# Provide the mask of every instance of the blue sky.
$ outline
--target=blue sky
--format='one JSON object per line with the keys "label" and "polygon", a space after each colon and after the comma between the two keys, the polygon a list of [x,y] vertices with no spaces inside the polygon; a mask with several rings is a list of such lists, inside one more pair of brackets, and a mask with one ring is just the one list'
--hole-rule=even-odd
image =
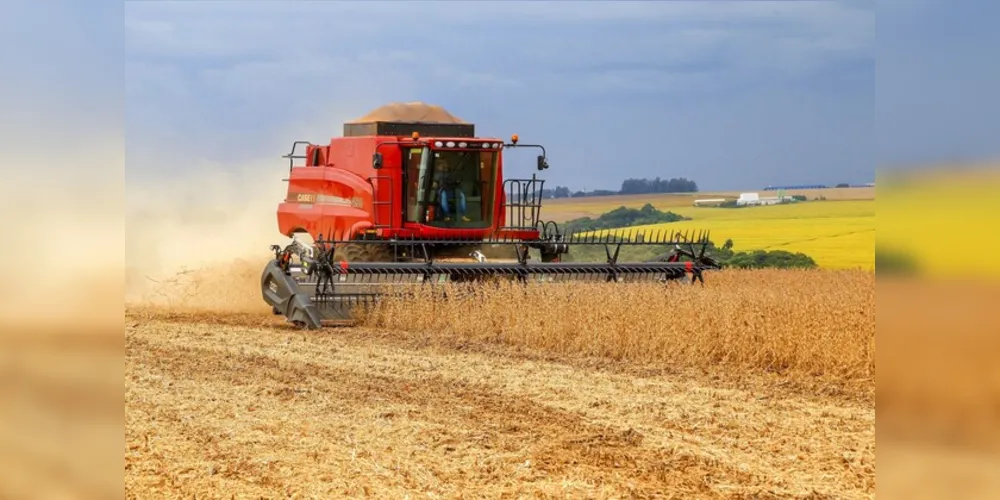
{"label": "blue sky", "polygon": [[[195,171],[208,162],[237,170],[245,166],[280,179],[281,156],[294,139],[321,141],[340,133],[342,122],[390,100],[422,100],[439,104],[478,124],[482,133],[506,136],[512,133],[548,145],[551,158],[550,182],[580,188],[615,187],[628,176],[689,176],[706,189],[751,188],[771,183],[866,181],[877,167],[993,157],[1000,153],[1000,99],[993,97],[1000,85],[1000,33],[988,23],[1000,15],[1000,5],[990,1],[898,0],[832,2],[443,2],[422,4],[342,2],[49,2],[5,2],[0,10],[0,43],[24,48],[0,53],[0,62],[9,68],[1,98],[4,136],[27,144],[115,142],[124,129],[127,147],[125,166],[129,186]],[[530,174],[530,157],[512,158],[514,174]]]}
{"label": "blue sky", "polygon": [[[546,174],[548,181],[576,189],[617,188],[625,177],[688,177],[705,189],[754,188],[771,183],[864,182],[874,179],[875,17],[874,2],[439,2],[435,3],[355,2],[129,2],[125,7],[127,169],[130,178],[183,169],[192,157],[235,163],[273,159],[275,170],[293,139],[323,141],[341,133],[341,123],[386,102],[418,100],[442,105],[460,117],[475,122],[480,133],[507,137],[512,133],[547,146],[552,167]],[[511,158],[511,174],[530,175],[531,155]]]}
{"label": "blue sky", "polygon": [[1000,18],[1000,3],[986,0],[880,0],[878,6],[879,35],[877,48],[878,68],[876,89],[877,143],[878,166],[908,167],[951,162],[973,162],[984,159],[1000,160],[1000,59],[997,55],[1000,43],[996,20]]}

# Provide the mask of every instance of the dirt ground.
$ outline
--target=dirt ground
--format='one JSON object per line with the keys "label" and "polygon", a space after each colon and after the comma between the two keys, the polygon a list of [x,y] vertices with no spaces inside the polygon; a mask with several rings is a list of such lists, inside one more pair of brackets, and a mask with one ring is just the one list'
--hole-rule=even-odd
{"label": "dirt ground", "polygon": [[422,337],[360,328],[338,328],[316,332],[293,330],[274,317],[252,314],[218,317],[126,311],[125,401],[126,405],[125,488],[127,498],[201,497],[406,497],[717,498],[874,498],[875,486],[875,400],[792,387],[779,377],[762,374],[728,374],[559,356],[492,344],[442,345]]}

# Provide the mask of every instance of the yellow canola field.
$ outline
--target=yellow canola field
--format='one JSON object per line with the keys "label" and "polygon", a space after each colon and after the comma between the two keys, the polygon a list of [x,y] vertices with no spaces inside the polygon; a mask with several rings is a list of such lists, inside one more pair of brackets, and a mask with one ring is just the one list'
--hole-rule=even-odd
{"label": "yellow canola field", "polygon": [[1000,163],[974,168],[946,168],[908,173],[887,174],[888,179],[879,179],[880,215],[878,246],[880,250],[904,254],[914,259],[922,275],[930,277],[969,277],[994,279],[1000,276],[1000,260],[996,257],[1000,248]]}
{"label": "yellow canola field", "polygon": [[736,251],[765,250],[782,250],[805,253],[814,259],[820,267],[832,269],[860,268],[874,270],[875,224],[875,200],[857,200],[853,201],[810,201],[787,205],[738,208],[680,207],[671,210],[695,220],[635,227],[618,233],[627,234],[631,232],[705,230],[710,231],[712,240],[720,246],[728,239],[732,239]]}

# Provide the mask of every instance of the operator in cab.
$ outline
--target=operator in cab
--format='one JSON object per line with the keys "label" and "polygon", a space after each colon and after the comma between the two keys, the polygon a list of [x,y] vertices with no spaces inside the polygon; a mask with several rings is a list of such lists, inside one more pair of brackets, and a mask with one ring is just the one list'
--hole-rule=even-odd
{"label": "operator in cab", "polygon": [[461,221],[467,222],[471,220],[466,215],[466,197],[461,188],[461,181],[445,159],[440,157],[435,159],[434,170],[434,186],[438,195],[439,203],[444,221],[451,222],[453,214],[459,217]]}

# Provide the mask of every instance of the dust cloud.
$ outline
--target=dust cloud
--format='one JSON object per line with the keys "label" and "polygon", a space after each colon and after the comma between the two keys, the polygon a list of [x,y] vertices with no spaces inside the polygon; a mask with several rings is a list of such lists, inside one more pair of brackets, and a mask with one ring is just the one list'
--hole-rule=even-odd
{"label": "dust cloud", "polygon": [[0,320],[8,332],[23,326],[70,322],[75,325],[106,321],[117,312],[122,290],[123,231],[121,215],[124,186],[122,172],[114,167],[124,165],[121,141],[111,137],[104,140],[90,140],[84,145],[54,150],[42,157],[31,147],[12,148],[0,154],[0,164],[5,176],[1,194],[3,213],[0,223],[3,244],[0,253],[5,286],[0,287]]}
{"label": "dust cloud", "polygon": [[183,169],[167,180],[129,179],[127,189],[124,174],[124,144],[121,138],[91,142],[70,154],[57,153],[37,167],[31,154],[0,153],[0,162],[6,177],[2,194],[4,214],[0,221],[4,242],[1,252],[6,286],[0,287],[0,320],[6,327],[52,325],[118,325],[122,296],[126,305],[144,304],[219,307],[243,310],[266,307],[260,297],[259,278],[271,245],[289,241],[277,232],[276,209],[286,190],[287,171],[279,157],[240,165],[202,162]]}
{"label": "dust cloud", "polygon": [[201,159],[183,147],[166,157],[154,158],[146,163],[141,158],[129,159],[129,170],[136,173],[136,179],[130,178],[126,191],[125,228],[125,307],[164,307],[172,310],[204,310],[235,313],[271,311],[261,297],[260,279],[263,268],[272,255],[270,245],[287,243],[291,240],[278,232],[277,209],[287,192],[288,162],[280,156],[287,153],[293,139],[306,139],[321,143],[340,130],[343,123],[361,114],[356,108],[364,104],[334,102],[330,106],[335,112],[305,119],[292,127],[278,131],[260,148],[269,152],[251,161],[236,161],[217,158]]}
{"label": "dust cloud", "polygon": [[268,310],[260,295],[259,275],[270,256],[269,245],[286,243],[289,239],[277,233],[276,208],[285,195],[287,172],[280,161],[258,161],[241,167],[209,162],[184,169],[184,173],[167,181],[129,186],[126,216],[126,254],[125,305],[156,305],[179,309],[219,309],[235,312]]}

